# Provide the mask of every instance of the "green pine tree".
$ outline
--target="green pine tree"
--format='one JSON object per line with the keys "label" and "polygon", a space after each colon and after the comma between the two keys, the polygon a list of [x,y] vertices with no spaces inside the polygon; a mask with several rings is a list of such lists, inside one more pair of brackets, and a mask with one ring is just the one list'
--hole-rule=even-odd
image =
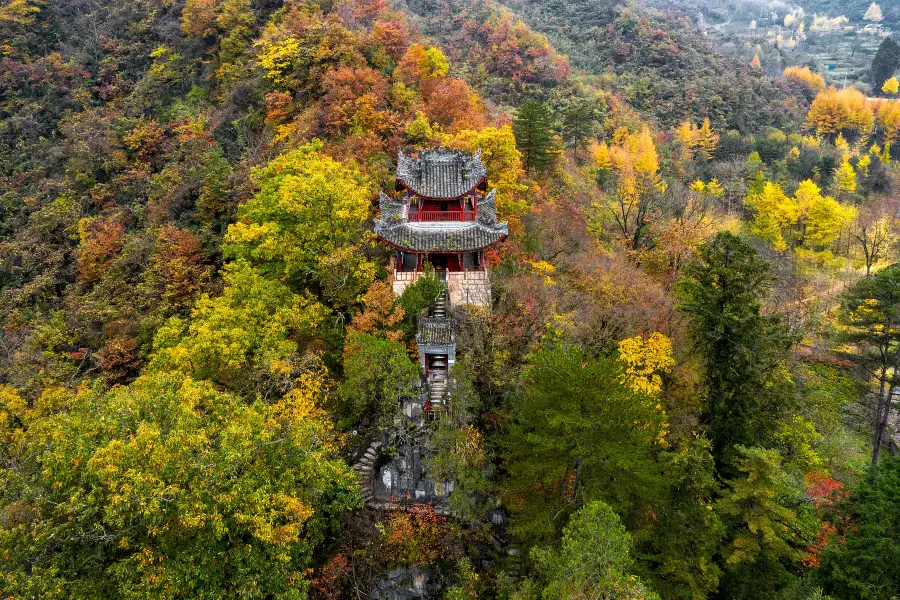
{"label": "green pine tree", "polygon": [[536,100],[531,100],[526,102],[517,110],[513,125],[517,146],[522,154],[524,167],[528,170],[534,172],[546,172],[552,164],[556,149],[554,145],[551,114],[547,105]]}
{"label": "green pine tree", "polygon": [[587,504],[572,517],[564,529],[559,550],[535,549],[533,555],[539,571],[545,574],[547,581],[542,597],[547,600],[562,600],[574,598],[608,598],[656,600],[660,597],[649,589],[637,578],[628,574],[633,561],[630,556],[631,537],[614,511],[606,503],[594,501]]}
{"label": "green pine tree", "polygon": [[886,37],[881,44],[873,60],[871,70],[871,74],[873,89],[875,94],[881,94],[884,82],[894,75],[896,71],[900,70],[900,45],[890,37]]}
{"label": "green pine tree", "polygon": [[514,530],[524,540],[552,542],[569,517],[582,503],[602,499],[620,513],[638,514],[661,496],[662,468],[655,458],[662,416],[656,408],[656,399],[637,393],[620,380],[620,364],[611,357],[592,357],[580,348],[566,346],[534,352],[521,378],[522,391],[514,410],[514,420],[503,443],[507,478],[503,488],[508,502],[515,515]]}
{"label": "green pine tree", "polygon": [[817,581],[829,593],[846,600],[868,599],[885,600],[900,597],[900,547],[896,535],[900,528],[900,459],[886,456],[869,474],[861,479],[848,498],[837,507],[838,543],[828,544],[820,558],[820,567],[815,574]]}
{"label": "green pine tree", "polygon": [[698,260],[687,267],[685,277],[679,284],[680,310],[691,316],[691,331],[704,364],[707,400],[703,415],[713,447],[713,454],[721,474],[734,477],[735,445],[757,445],[773,431],[786,401],[787,385],[780,367],[793,341],[779,315],[764,315],[761,302],[769,292],[772,279],[768,265],[756,256],[756,251],[732,233],[722,232],[700,249]]}
{"label": "green pine tree", "polygon": [[896,386],[900,385],[900,373],[896,372],[895,366],[900,359],[900,265],[895,264],[878,272],[875,276],[861,279],[847,293],[841,319],[846,326],[846,337],[857,349],[857,363],[863,365],[872,375],[872,398],[875,404],[875,422],[873,440],[873,464],[877,464],[883,446],[887,441],[887,428],[896,409],[892,400]]}
{"label": "green pine tree", "polygon": [[562,137],[567,147],[573,150],[574,156],[578,161],[580,151],[587,147],[587,143],[596,133],[598,125],[605,114],[605,106],[601,106],[600,102],[592,100],[584,100],[564,111],[562,119]]}
{"label": "green pine tree", "polygon": [[805,505],[802,492],[791,487],[782,470],[782,458],[776,450],[738,446],[735,463],[741,475],[727,482],[729,489],[715,506],[729,526],[728,542],[724,549],[725,575],[720,593],[725,597],[737,600],[772,598],[780,590],[796,585],[796,575],[815,534],[816,524]]}

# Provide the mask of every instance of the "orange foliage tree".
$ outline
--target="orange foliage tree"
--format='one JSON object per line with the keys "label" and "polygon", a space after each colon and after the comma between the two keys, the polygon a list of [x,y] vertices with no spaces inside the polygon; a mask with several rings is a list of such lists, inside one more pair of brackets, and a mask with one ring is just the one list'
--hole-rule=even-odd
{"label": "orange foliage tree", "polygon": [[811,106],[807,118],[807,126],[823,136],[835,137],[840,134],[847,136],[865,137],[871,132],[874,122],[874,116],[873,111],[864,94],[858,90],[851,88],[840,90],[833,88],[826,88],[816,97]]}
{"label": "orange foliage tree", "polygon": [[783,76],[786,80],[799,82],[809,90],[815,92],[821,92],[825,87],[825,81],[823,77],[817,73],[811,71],[809,67],[804,67],[792,66],[786,68],[783,73]]}
{"label": "orange foliage tree", "polygon": [[196,236],[190,231],[169,225],[162,228],[157,236],[156,247],[150,265],[147,281],[156,288],[156,294],[162,299],[169,310],[179,310],[188,306],[193,299],[204,287],[211,277],[212,269],[208,262],[202,246]]}
{"label": "orange foliage tree", "polygon": [[384,550],[394,557],[396,563],[408,566],[424,566],[432,564],[440,558],[449,554],[448,540],[452,537],[453,529],[447,522],[446,518],[436,514],[432,506],[411,505],[404,510],[394,511],[388,516],[384,525],[384,535],[383,544]]}
{"label": "orange foliage tree", "polygon": [[459,131],[465,129],[478,129],[486,125],[483,103],[477,94],[473,92],[467,83],[463,80],[450,78],[428,80],[423,86],[423,94],[426,100],[426,111],[433,121],[446,127],[451,131]]}
{"label": "orange foliage tree", "polygon": [[876,120],[883,136],[883,141],[887,144],[895,144],[900,137],[900,100],[879,100],[874,102],[874,108],[876,112]]}
{"label": "orange foliage tree", "polygon": [[[841,482],[824,474],[812,472],[806,475],[805,490],[818,512],[830,511],[838,501],[845,499],[849,495]],[[807,556],[803,560],[803,564],[808,567],[819,567],[819,556],[822,551],[834,538],[837,533],[837,529],[833,523],[826,520],[821,523],[819,531],[808,548]]]}
{"label": "orange foliage tree", "polygon": [[521,19],[514,19],[510,13],[502,16],[491,20],[484,24],[482,29],[486,38],[486,49],[485,64],[490,72],[509,77],[518,82],[542,82],[562,82],[571,71],[567,58],[554,52],[546,37],[533,31]]}
{"label": "orange foliage tree", "polygon": [[106,220],[98,218],[86,218],[79,222],[78,229],[81,243],[76,260],[79,282],[94,283],[102,276],[118,256],[124,242],[124,226],[117,220]]}
{"label": "orange foliage tree", "polygon": [[377,20],[373,26],[372,37],[374,42],[385,49],[388,54],[395,59],[401,58],[410,45],[410,34],[409,25],[403,15],[398,15],[398,17],[387,20]]}
{"label": "orange foliage tree", "polygon": [[446,58],[437,47],[427,47],[420,44],[414,44],[409,47],[397,66],[396,77],[407,83],[419,83],[427,79],[445,77],[449,71],[449,65]]}
{"label": "orange foliage tree", "polygon": [[405,315],[404,309],[398,302],[389,284],[381,281],[375,281],[363,297],[364,310],[353,317],[349,332],[368,334],[379,334],[390,340],[398,341],[403,333],[396,327],[402,322]]}
{"label": "orange foliage tree", "polygon": [[323,118],[328,128],[334,132],[344,131],[351,127],[355,127],[365,131],[379,131],[388,127],[391,119],[390,113],[385,110],[385,95],[388,84],[380,72],[368,67],[355,68],[347,67],[340,67],[326,74],[323,83],[326,93],[322,100]]}

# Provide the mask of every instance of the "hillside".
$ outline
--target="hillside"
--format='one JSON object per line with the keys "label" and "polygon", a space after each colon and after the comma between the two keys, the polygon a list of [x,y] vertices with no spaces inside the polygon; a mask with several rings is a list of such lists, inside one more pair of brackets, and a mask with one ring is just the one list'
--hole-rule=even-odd
{"label": "hillside", "polygon": [[575,66],[597,76],[614,73],[612,88],[621,92],[632,106],[654,117],[662,127],[671,127],[692,115],[702,114],[711,118],[716,125],[749,133],[762,123],[779,127],[798,120],[798,111],[789,95],[747,63],[727,59],[715,53],[710,43],[696,31],[692,22],[681,13],[619,7],[615,3],[571,1],[545,2],[509,1],[508,5],[516,8],[531,26],[550,37],[556,47],[569,57]]}
{"label": "hillside", "polygon": [[[900,99],[888,87],[878,99],[866,88],[868,46],[830,72],[823,57],[860,36],[860,24],[786,47],[805,30],[762,21],[750,30],[748,3],[488,0],[134,0],[4,0],[0,5],[0,457],[0,596],[11,600],[238,599],[330,600],[392,598],[535,600],[540,598],[888,600],[899,595],[900,417],[893,398],[900,341],[900,221]],[[840,68],[858,85],[832,85]]]}

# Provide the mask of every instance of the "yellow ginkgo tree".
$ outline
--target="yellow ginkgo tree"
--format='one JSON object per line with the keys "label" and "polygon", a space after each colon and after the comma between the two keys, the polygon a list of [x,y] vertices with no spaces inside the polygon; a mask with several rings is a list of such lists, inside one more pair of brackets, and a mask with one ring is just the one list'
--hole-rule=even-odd
{"label": "yellow ginkgo tree", "polygon": [[[646,337],[640,336],[628,338],[618,342],[619,361],[622,366],[620,377],[621,382],[636,393],[659,400],[663,387],[663,375],[672,371],[675,364],[671,339],[657,331]],[[665,411],[661,402],[657,401],[655,406],[662,416],[657,441],[663,447],[667,447],[666,435],[668,431],[668,423],[665,417]]]}
{"label": "yellow ginkgo tree", "polygon": [[786,195],[780,185],[767,181],[762,191],[758,193],[748,195],[745,199],[745,205],[756,213],[751,224],[751,231],[768,242],[777,250],[784,250],[789,246],[784,238],[784,231],[796,223],[801,213],[799,205]]}
{"label": "yellow ginkgo tree", "polygon": [[755,213],[751,225],[751,231],[768,242],[777,250],[785,250],[789,247],[803,246],[811,250],[826,250],[856,218],[857,212],[854,207],[842,204],[830,196],[823,196],[820,188],[810,179],[800,184],[793,197],[789,197],[779,184],[767,181],[761,192],[749,194],[745,199],[745,205]]}
{"label": "yellow ginkgo tree", "polygon": [[700,127],[698,127],[689,120],[683,121],[676,130],[676,137],[683,145],[689,157],[693,159],[698,156],[702,156],[707,160],[712,160],[718,147],[719,139],[719,135],[714,132],[711,126],[709,118],[705,118]]}
{"label": "yellow ginkgo tree", "polygon": [[598,180],[605,180],[610,175],[614,177],[615,187],[610,193],[611,197],[608,204],[616,228],[626,242],[633,248],[637,248],[646,232],[649,216],[655,196],[665,190],[665,184],[659,173],[660,166],[656,146],[650,129],[645,126],[639,133],[632,133],[622,128],[616,131],[611,145],[602,144],[594,151],[594,165],[598,172]]}
{"label": "yellow ginkgo tree", "polygon": [[367,226],[373,195],[372,186],[355,167],[334,160],[323,153],[321,142],[314,142],[276,158],[264,167],[255,171],[254,176],[259,185],[259,192],[239,208],[237,222],[229,227],[223,248],[227,257],[247,261],[266,276],[278,279],[294,289],[316,288],[328,305],[338,308],[354,305],[375,279],[376,267],[362,250],[372,244],[372,236]]}
{"label": "yellow ginkgo tree", "polygon": [[657,331],[646,337],[640,336],[625,339],[619,342],[619,360],[624,366],[621,378],[624,383],[639,393],[650,395],[658,395],[662,390],[662,375],[671,371],[675,364],[671,339]]}

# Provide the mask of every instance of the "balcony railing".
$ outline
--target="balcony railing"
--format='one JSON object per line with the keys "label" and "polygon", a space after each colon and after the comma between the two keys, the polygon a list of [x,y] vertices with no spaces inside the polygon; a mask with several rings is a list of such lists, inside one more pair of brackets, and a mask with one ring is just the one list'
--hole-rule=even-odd
{"label": "balcony railing", "polygon": [[470,222],[475,221],[476,215],[475,211],[410,211],[408,214],[408,222]]}

